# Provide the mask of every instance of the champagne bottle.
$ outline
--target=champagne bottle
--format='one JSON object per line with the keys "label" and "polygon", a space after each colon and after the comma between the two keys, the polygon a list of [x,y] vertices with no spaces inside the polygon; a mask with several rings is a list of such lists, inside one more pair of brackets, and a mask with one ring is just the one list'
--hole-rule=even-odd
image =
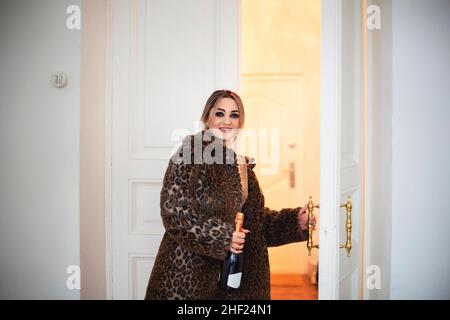
{"label": "champagne bottle", "polygon": [[[229,251],[227,258],[224,260],[219,278],[219,284],[221,289],[226,290],[231,290],[239,288],[241,280],[243,265],[243,254],[235,254]],[[242,228],[244,220],[244,213],[238,212],[235,219],[235,230],[242,233]]]}

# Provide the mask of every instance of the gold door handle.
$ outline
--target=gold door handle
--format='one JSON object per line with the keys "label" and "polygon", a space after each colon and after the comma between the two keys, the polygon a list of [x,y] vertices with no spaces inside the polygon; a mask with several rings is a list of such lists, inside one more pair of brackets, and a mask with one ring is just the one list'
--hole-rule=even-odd
{"label": "gold door handle", "polygon": [[312,240],[313,230],[312,222],[313,212],[314,208],[319,208],[320,210],[320,205],[314,205],[313,201],[311,196],[309,197],[308,208],[308,237],[307,244],[308,252],[308,256],[312,256],[311,255],[312,248],[319,248],[319,245],[314,245]]}
{"label": "gold door handle", "polygon": [[[344,207],[346,208],[346,235],[347,239],[345,244],[340,244],[340,248],[345,248],[347,251],[347,256],[350,257],[350,253],[352,246],[351,236],[352,224],[351,216],[352,208],[352,202],[350,196],[349,196],[346,203],[340,205],[341,208]],[[313,235],[313,231],[312,220],[314,207],[320,209],[320,204],[314,205],[314,204],[310,195],[307,208],[308,212],[308,241],[307,239],[308,256],[311,256],[311,252],[313,248],[320,249],[318,244],[314,245],[312,237]]]}
{"label": "gold door handle", "polygon": [[346,243],[344,244],[340,244],[340,249],[345,248],[347,251],[347,256],[350,257],[350,253],[352,246],[351,236],[352,224],[351,216],[352,208],[352,202],[350,196],[349,196],[346,203],[340,205],[341,208],[344,207],[346,208]]}

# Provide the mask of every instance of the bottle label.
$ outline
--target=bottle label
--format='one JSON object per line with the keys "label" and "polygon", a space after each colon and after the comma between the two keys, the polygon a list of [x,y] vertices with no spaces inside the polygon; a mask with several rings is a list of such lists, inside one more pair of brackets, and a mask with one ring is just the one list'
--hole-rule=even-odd
{"label": "bottle label", "polygon": [[239,288],[241,280],[242,272],[238,272],[240,273],[231,274],[228,276],[228,280],[227,285],[232,288],[236,288],[235,289]]}

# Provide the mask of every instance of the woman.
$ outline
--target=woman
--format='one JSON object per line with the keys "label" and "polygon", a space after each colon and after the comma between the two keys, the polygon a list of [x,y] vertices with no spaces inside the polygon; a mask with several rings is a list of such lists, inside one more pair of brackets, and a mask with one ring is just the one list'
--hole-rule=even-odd
{"label": "woman", "polygon": [[[205,129],[194,135],[187,136],[178,150],[171,159],[165,174],[161,194],[161,214],[166,231],[162,240],[149,281],[145,299],[270,299],[270,273],[267,247],[276,246],[308,240],[306,205],[304,207],[288,208],[277,211],[265,207],[264,197],[253,169],[256,165],[251,157],[237,155],[231,147],[237,132],[244,124],[244,109],[240,98],[236,93],[226,90],[218,90],[213,93],[207,101],[201,118]],[[222,291],[218,285],[218,278],[222,264],[229,251],[244,254],[243,272],[240,287],[233,291]],[[243,232],[234,231],[234,220],[237,212],[245,213]],[[313,217],[312,222],[314,227],[316,222]]]}

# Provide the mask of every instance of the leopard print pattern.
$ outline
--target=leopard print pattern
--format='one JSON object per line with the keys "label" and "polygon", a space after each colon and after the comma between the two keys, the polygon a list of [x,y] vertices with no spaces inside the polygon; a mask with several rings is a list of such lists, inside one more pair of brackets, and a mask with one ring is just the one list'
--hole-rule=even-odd
{"label": "leopard print pattern", "polygon": [[[190,163],[178,161],[186,145],[191,143],[194,136],[188,136],[169,163],[164,177],[160,203],[162,220],[166,231],[161,242],[149,280],[145,299],[270,299],[270,272],[267,247],[307,240],[307,234],[300,232],[297,220],[297,214],[300,207],[278,211],[264,207],[264,197],[253,169],[255,166],[254,159],[247,157],[248,197],[241,209],[243,195],[237,163],[231,164],[194,164],[195,154],[190,154]],[[245,213],[244,228],[251,230],[247,236],[243,254],[244,270],[239,289],[232,291],[221,291],[218,286],[218,278],[223,259],[227,256],[231,237],[234,229],[234,218],[237,211]],[[209,142],[202,142],[202,151],[208,146]]]}

